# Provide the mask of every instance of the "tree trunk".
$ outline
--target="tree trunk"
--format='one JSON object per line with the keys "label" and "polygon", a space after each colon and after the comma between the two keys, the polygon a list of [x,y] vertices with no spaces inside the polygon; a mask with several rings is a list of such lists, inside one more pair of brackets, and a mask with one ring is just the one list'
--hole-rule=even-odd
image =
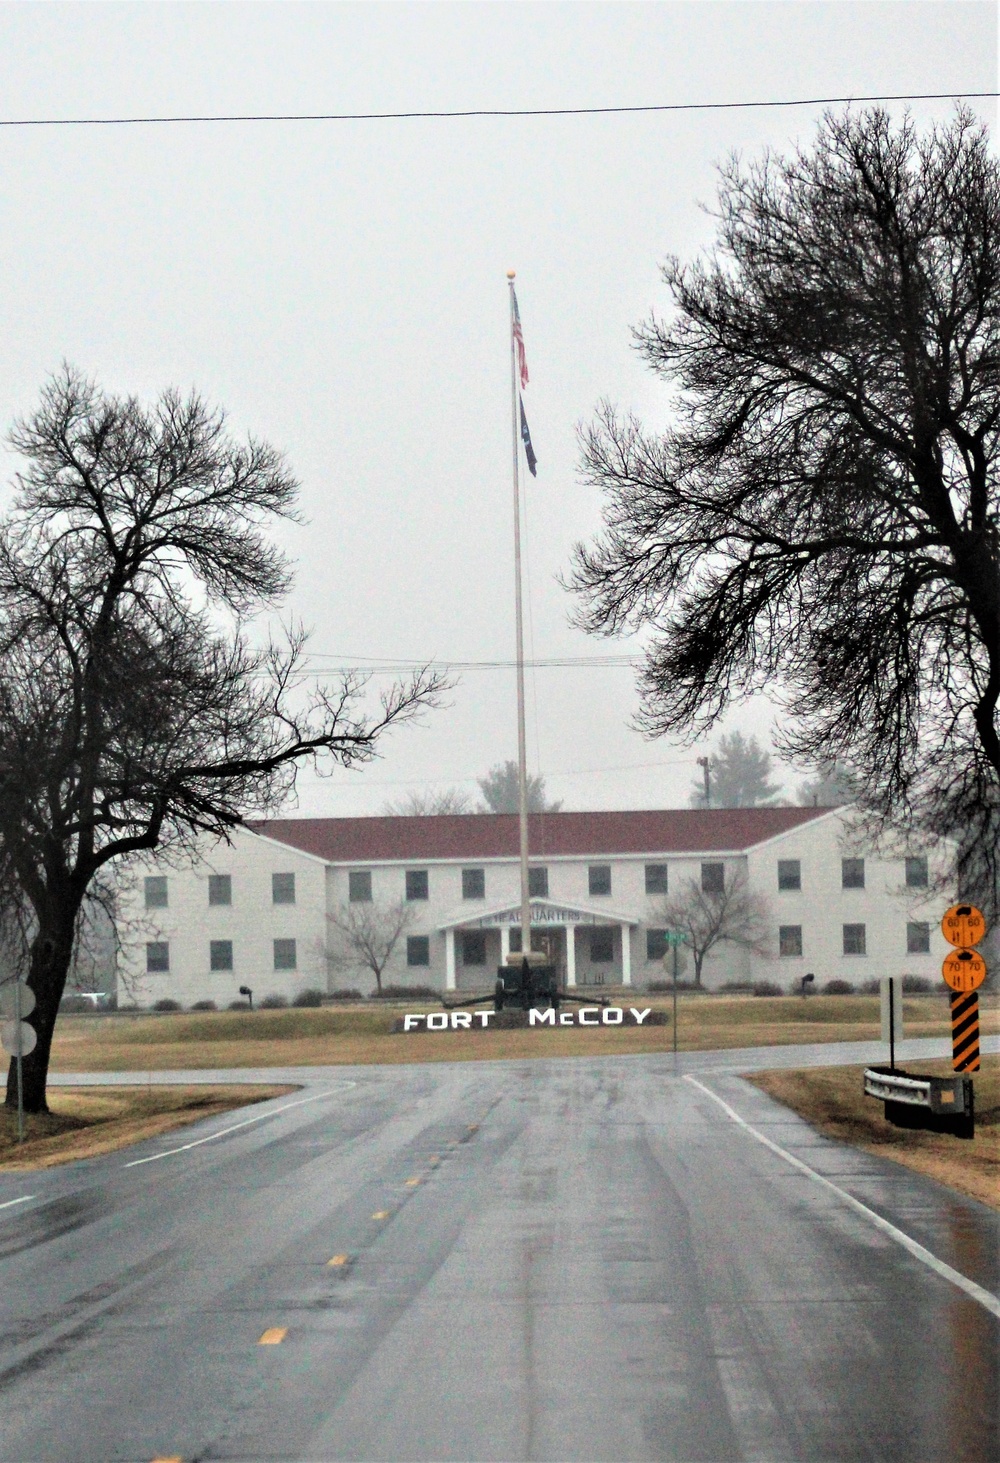
{"label": "tree trunk", "polygon": [[[40,924],[38,933],[32,944],[27,984],[36,997],[35,1011],[25,1020],[37,1033],[37,1044],[32,1052],[22,1058],[23,1104],[26,1113],[47,1112],[46,1090],[52,1039],[60,1003],[72,958],[76,911],[62,907],[52,910]],[[6,1107],[17,1109],[17,1060],[11,1057],[7,1078]]]}
{"label": "tree trunk", "polygon": [[693,949],[694,971],[694,984],[697,989],[701,989],[702,984],[701,977],[703,964],[706,952],[700,952]]}

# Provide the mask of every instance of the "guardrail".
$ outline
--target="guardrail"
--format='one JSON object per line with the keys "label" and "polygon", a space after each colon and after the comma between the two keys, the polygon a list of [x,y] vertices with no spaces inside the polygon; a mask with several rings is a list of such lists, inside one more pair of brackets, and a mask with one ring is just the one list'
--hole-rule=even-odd
{"label": "guardrail", "polygon": [[864,1071],[864,1090],[866,1095],[883,1101],[886,1120],[898,1127],[952,1133],[955,1137],[974,1138],[974,1092],[972,1080],[965,1076],[945,1077],[909,1073],[897,1068],[872,1067]]}

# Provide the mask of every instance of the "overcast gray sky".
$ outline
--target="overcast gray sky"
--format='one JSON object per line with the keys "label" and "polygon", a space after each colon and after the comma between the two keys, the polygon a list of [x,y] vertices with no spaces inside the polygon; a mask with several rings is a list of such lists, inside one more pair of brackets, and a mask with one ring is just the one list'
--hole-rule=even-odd
{"label": "overcast gray sky", "polygon": [[[490,119],[0,130],[3,218],[0,233],[0,423],[32,407],[42,381],[65,357],[111,389],[153,395],[165,386],[196,387],[229,412],[234,429],[251,430],[284,449],[300,479],[308,526],[284,535],[299,568],[289,610],[313,628],[312,653],[330,665],[420,660],[509,661],[514,654],[506,269],[515,268],[531,378],[525,401],[540,468],[528,499],[530,648],[539,659],[636,654],[635,643],[594,641],[569,627],[573,604],[557,582],[576,541],[599,527],[600,501],[578,483],[576,429],[604,395],[653,422],[663,420],[662,393],[632,353],[629,328],[667,301],[657,267],[669,252],[688,257],[712,239],[713,164],[734,149],[748,153],[810,139],[821,108],[578,118]],[[150,4],[0,5],[2,117],[590,106],[997,89],[997,12],[994,3],[747,3],[446,5]],[[636,698],[626,665],[537,669],[528,682],[529,763],[568,808],[667,806],[685,803],[700,749],[644,741],[629,726]],[[300,781],[300,811],[334,815],[375,812],[389,799],[432,784],[468,787],[494,762],[517,754],[512,670],[467,669],[448,708],[393,736],[370,769]],[[773,711],[759,700],[727,723],[766,733]],[[922,121],[950,114],[944,102],[912,104]],[[976,104],[993,126],[995,104]]]}

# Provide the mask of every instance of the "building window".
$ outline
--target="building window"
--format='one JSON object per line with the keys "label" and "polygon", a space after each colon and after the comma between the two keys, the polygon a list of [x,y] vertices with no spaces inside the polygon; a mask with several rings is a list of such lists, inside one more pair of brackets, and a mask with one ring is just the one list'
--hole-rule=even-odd
{"label": "building window", "polygon": [[842,889],[863,889],[865,885],[865,860],[861,858],[844,858],[842,862]]}
{"label": "building window", "polygon": [[802,937],[802,927],[798,925],[781,925],[779,929],[779,954],[783,957],[799,957],[803,954]]}
{"label": "building window", "polygon": [[843,955],[862,956],[866,954],[866,924],[843,924]]}
{"label": "building window", "polygon": [[371,872],[367,870],[349,871],[349,899],[351,903],[362,902],[372,902],[372,879]]}
{"label": "building window", "polygon": [[611,892],[611,870],[610,865],[589,865],[588,876],[589,896],[609,896]]}
{"label": "building window", "polygon": [[907,954],[930,954],[930,924],[926,922],[907,922]]}
{"label": "building window", "polygon": [[915,856],[905,858],[905,880],[907,888],[924,889],[928,888],[928,861],[926,856]]}
{"label": "building window", "polygon": [[481,868],[467,868],[462,870],[462,897],[466,900],[479,900],[485,898],[485,871]]}
{"label": "building window", "polygon": [[292,905],[296,904],[295,874],[291,872],[272,874],[272,902],[276,905]]}
{"label": "building window", "polygon": [[529,897],[536,898],[544,898],[548,896],[548,871],[546,867],[529,867]]}
{"label": "building window", "polygon": [[169,959],[169,943],[164,941],[146,942],[146,967],[147,973],[152,974],[168,973],[170,968]]}
{"label": "building window", "polygon": [[427,900],[429,896],[429,879],[427,870],[407,870],[405,876],[405,896],[407,901]]}
{"label": "building window", "polygon": [[724,864],[714,862],[703,862],[701,866],[701,887],[703,892],[713,894],[724,893]]}
{"label": "building window", "polygon": [[668,890],[668,866],[662,863],[645,865],[645,894],[666,894]]}
{"label": "building window", "polygon": [[233,943],[229,940],[212,940],[210,944],[210,969],[214,972],[233,972]]}
{"label": "building window", "polygon": [[407,965],[411,967],[426,967],[430,965],[429,936],[409,936],[407,940],[406,948],[407,958]]}
{"label": "building window", "polygon": [[273,940],[273,967],[275,971],[295,970],[297,966],[297,957],[296,940],[286,938]]}
{"label": "building window", "polygon": [[590,930],[590,959],[592,964],[613,962],[614,950],[613,929],[598,927]]}
{"label": "building window", "polygon": [[462,948],[463,964],[467,966],[486,966],[486,937],[485,932],[465,932],[462,938]]}
{"label": "building window", "polygon": [[778,860],[778,885],[779,891],[796,891],[801,890],[801,862],[797,859]]}
{"label": "building window", "polygon": [[230,875],[215,874],[208,877],[208,901],[210,906],[230,906],[232,902],[232,881]]}
{"label": "building window", "polygon": [[147,876],[144,880],[144,899],[146,908],[164,908],[168,906],[168,881],[166,876]]}
{"label": "building window", "polygon": [[667,930],[648,928],[646,932],[646,958],[648,962],[662,962],[666,955],[668,947],[667,940]]}

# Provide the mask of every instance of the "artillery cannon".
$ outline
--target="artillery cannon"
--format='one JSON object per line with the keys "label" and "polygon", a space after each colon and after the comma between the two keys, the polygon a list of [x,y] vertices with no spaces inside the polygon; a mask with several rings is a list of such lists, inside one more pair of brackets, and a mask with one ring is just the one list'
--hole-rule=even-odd
{"label": "artillery cannon", "polygon": [[[558,1011],[561,1001],[571,1001],[586,1005],[608,1006],[610,1002],[600,997],[571,993],[560,987],[557,967],[547,962],[545,955],[537,950],[525,953],[511,951],[505,963],[498,966],[494,994],[468,998],[460,1003],[462,1007],[493,1001],[494,1010],[499,1012],[507,1008],[527,1011],[533,1008],[549,1006]],[[457,1004],[442,1001],[447,1009],[458,1009]]]}

